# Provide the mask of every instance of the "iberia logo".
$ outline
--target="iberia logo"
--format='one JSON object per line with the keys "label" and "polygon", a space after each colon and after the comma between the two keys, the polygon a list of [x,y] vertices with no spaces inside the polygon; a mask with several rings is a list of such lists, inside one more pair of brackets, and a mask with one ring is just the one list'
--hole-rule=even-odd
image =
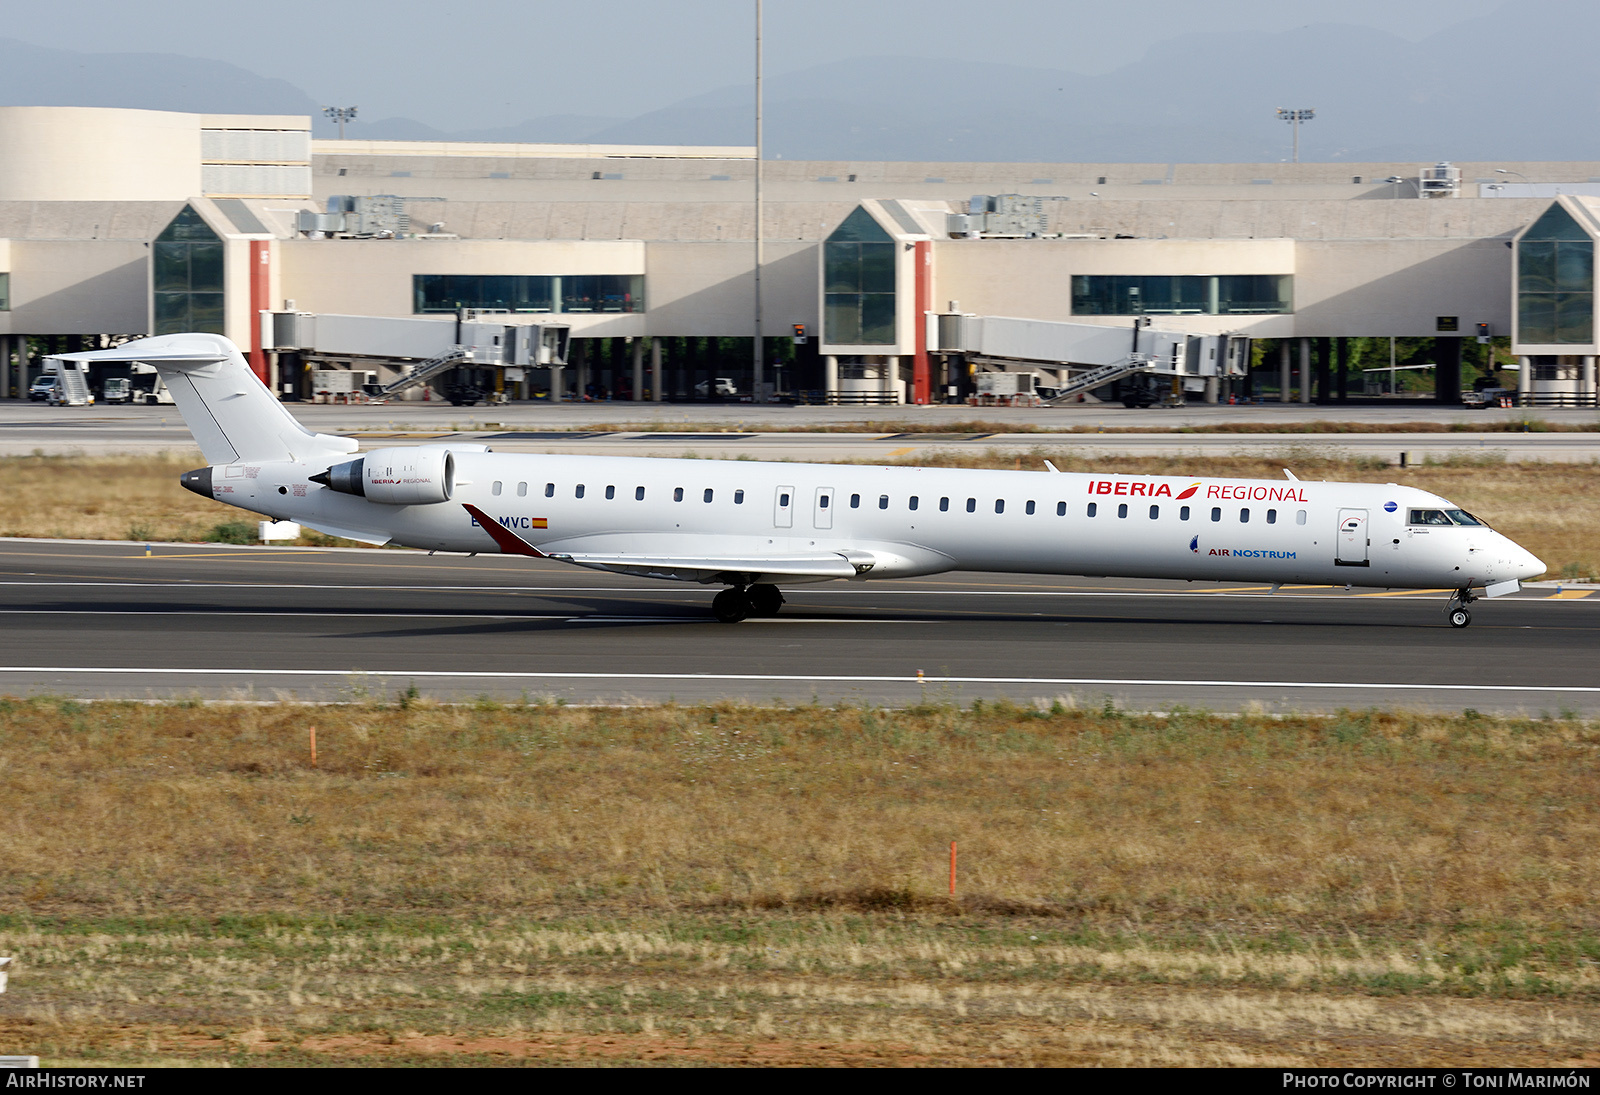
{"label": "iberia logo", "polygon": [[1197,481],[1177,495],[1176,499],[1180,500],[1192,497],[1197,491],[1202,484]]}
{"label": "iberia logo", "polygon": [[1196,535],[1191,540],[1189,544],[1189,548],[1192,553],[1197,554],[1199,553],[1198,542],[1198,536]]}

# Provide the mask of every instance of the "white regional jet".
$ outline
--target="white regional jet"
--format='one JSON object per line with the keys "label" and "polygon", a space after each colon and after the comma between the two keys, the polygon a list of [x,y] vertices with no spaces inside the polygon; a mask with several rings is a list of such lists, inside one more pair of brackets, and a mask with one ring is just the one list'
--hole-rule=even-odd
{"label": "white regional jet", "polygon": [[71,360],[144,362],[158,369],[210,466],[182,475],[183,487],[224,503],[361,542],[470,553],[498,550],[624,574],[724,586],[711,603],[715,617],[727,623],[780,611],[779,584],[924,576],[952,570],[1455,590],[1447,609],[1451,626],[1467,627],[1477,588],[1492,597],[1514,592],[1546,568],[1534,555],[1442,497],[1398,485],[1279,481],[555,455],[495,454],[486,445],[450,443],[381,448],[358,457],[356,440],[307,431],[251,372],[233,342],[212,334],[179,334],[136,340],[110,350],[60,355]]}

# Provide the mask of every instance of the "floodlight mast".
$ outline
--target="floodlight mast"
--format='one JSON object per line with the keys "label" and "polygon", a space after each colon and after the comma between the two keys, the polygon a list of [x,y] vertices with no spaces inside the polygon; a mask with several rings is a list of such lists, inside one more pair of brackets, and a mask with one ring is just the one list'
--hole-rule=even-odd
{"label": "floodlight mast", "polygon": [[347,121],[353,121],[357,116],[358,106],[348,107],[322,107],[322,113],[331,120],[336,121],[339,127],[339,139],[343,140],[345,136],[345,125]]}
{"label": "floodlight mast", "polygon": [[1315,118],[1315,109],[1287,109],[1279,108],[1276,113],[1280,120],[1290,123],[1293,129],[1293,163],[1300,163],[1299,144],[1299,129],[1301,121],[1309,121]]}
{"label": "floodlight mast", "polygon": [[763,336],[762,267],[763,263],[762,136],[762,0],[755,0],[755,120],[754,229],[755,243],[754,266],[754,327],[751,398],[753,403],[761,403],[764,377],[763,358],[764,341]]}

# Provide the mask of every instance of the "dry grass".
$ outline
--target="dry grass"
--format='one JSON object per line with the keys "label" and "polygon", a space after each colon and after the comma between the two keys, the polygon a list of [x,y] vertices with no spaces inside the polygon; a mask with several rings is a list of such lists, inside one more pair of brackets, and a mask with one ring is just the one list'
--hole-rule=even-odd
{"label": "dry grass", "polygon": [[[1600,731],[1577,721],[1515,723],[1367,713],[1288,719],[988,707],[877,711],[869,709],[631,708],[250,705],[219,707],[5,700],[0,723],[0,906],[18,912],[122,915],[244,909],[303,914],[472,908],[486,915],[555,907],[654,909],[780,905],[831,892],[939,897],[949,840],[962,841],[963,892],[1045,915],[1151,926],[1233,922],[1243,931],[1336,931],[1344,924],[1406,933],[1425,924],[1503,920],[1588,931],[1600,925],[1591,897],[1600,887],[1600,806],[1588,787]],[[306,737],[317,725],[321,767],[309,767]]]}
{"label": "dry grass", "polygon": [[[1218,457],[1177,454],[1158,457],[1086,457],[1069,448],[1038,448],[1026,457],[997,451],[937,452],[891,463],[952,467],[1040,469],[1047,458],[1066,471],[1280,478],[1286,465],[1303,478],[1400,483],[1434,491],[1483,516],[1549,564],[1551,576],[1575,578],[1600,574],[1600,464],[1505,463],[1502,454],[1473,452],[1451,461],[1398,469],[1376,459],[1344,459],[1333,451],[1300,445],[1267,457]],[[254,538],[255,516],[187,492],[177,484],[180,472],[202,464],[199,454],[163,454],[152,457],[0,457],[0,474],[11,487],[0,498],[0,535],[169,541],[228,540],[247,543]],[[323,545],[345,542],[307,531],[300,544]]]}
{"label": "dry grass", "polygon": [[[114,540],[255,542],[257,515],[194,494],[178,485],[182,472],[206,465],[197,451],[148,455],[0,457],[0,472],[8,486],[0,498],[0,536]],[[301,537],[300,544],[321,546],[348,542],[314,533]]]}
{"label": "dry grass", "polygon": [[[184,706],[42,700],[0,702],[0,952],[19,955],[11,993],[0,999],[0,1040],[77,1061],[554,1060],[780,1063],[1566,1064],[1580,1058],[1600,1033],[1592,1004],[1600,992],[1600,812],[1591,780],[1600,727],[1570,719],[1506,721],[1374,713],[1279,719],[995,705],[886,711],[855,708],[440,706],[405,696],[399,704]],[[961,842],[961,896],[945,893],[949,840]],[[316,724],[321,767],[311,768],[306,743]]]}
{"label": "dry grass", "polygon": [[[1162,426],[1129,426],[1037,424],[1018,420],[971,419],[956,421],[918,420],[849,420],[831,423],[785,424],[762,421],[756,426],[657,421],[604,423],[584,427],[586,432],[739,433],[751,428],[762,433],[934,434],[1042,434],[1127,433],[1150,434],[1184,433],[1203,434],[1319,434],[1600,432],[1600,421],[1555,423],[1528,414],[1512,419],[1473,413],[1455,421],[1365,422],[1323,419],[1308,421],[1254,422],[1246,420],[1198,425]],[[1012,413],[1023,417],[1029,411],[1020,408]],[[1106,407],[1113,414],[1120,413],[1120,408]]]}

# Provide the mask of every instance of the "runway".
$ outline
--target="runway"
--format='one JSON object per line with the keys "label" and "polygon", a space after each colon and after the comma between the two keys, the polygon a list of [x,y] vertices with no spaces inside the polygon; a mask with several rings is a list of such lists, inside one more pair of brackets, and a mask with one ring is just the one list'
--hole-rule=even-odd
{"label": "runway", "polygon": [[[910,407],[828,408],[735,405],[573,404],[522,403],[479,408],[400,403],[358,406],[291,404],[288,409],[311,430],[354,436],[364,449],[429,442],[484,442],[498,451],[637,456],[686,456],[822,462],[888,459],[913,461],[946,452],[995,450],[1024,457],[1037,450],[1095,456],[1256,456],[1292,460],[1308,451],[1399,463],[1401,452],[1412,462],[1465,456],[1513,461],[1584,462],[1600,459],[1600,434],[1593,409],[1477,410],[1406,407],[1220,406],[1134,411],[1119,407],[1035,408]],[[0,406],[0,455],[110,454],[196,450],[191,434],[174,407],[56,407],[12,401]],[[1424,422],[1454,426],[1454,432],[1392,433],[1176,433],[1174,429],[1231,424],[1285,426],[1334,417],[1368,426]],[[1591,431],[1518,433],[1473,431],[1478,424],[1529,414]],[[952,433],[894,433],[872,428],[882,422],[952,427]],[[961,425],[984,420],[986,432],[961,432]],[[1067,432],[1130,428],[1151,432],[1129,433]],[[1006,432],[1013,426],[1063,432]]]}
{"label": "runway", "polygon": [[1475,624],[1455,631],[1443,623],[1444,595],[1257,586],[972,574],[909,581],[795,586],[780,617],[722,626],[709,618],[710,589],[617,577],[536,560],[391,551],[261,549],[139,544],[0,540],[0,694],[103,697],[338,700],[391,699],[412,685],[433,698],[610,702],[745,700],[757,702],[968,703],[978,698],[1166,709],[1305,711],[1376,706],[1455,711],[1600,714],[1600,591],[1550,584],[1473,606]]}

